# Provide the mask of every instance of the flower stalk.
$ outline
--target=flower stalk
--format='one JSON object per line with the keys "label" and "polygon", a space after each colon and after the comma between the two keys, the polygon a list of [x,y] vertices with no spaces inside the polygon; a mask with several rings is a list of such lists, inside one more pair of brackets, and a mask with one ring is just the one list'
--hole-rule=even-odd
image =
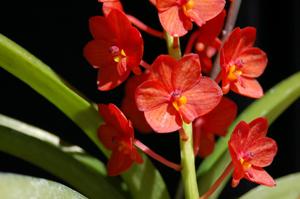
{"label": "flower stalk", "polygon": [[183,128],[179,131],[184,131],[187,136],[188,136],[188,140],[184,141],[185,140],[180,139],[181,159],[182,170],[181,171],[184,188],[185,196],[186,199],[195,199],[199,197],[199,195],[197,181],[195,170],[195,161],[193,148],[192,123],[188,124],[184,123]]}
{"label": "flower stalk", "polygon": [[163,39],[164,37],[164,33],[154,29],[148,26],[142,22],[138,19],[133,16],[129,15],[127,15],[128,18],[130,22],[141,30],[142,30],[147,33],[153,36]]}
{"label": "flower stalk", "polygon": [[161,156],[153,151],[141,142],[139,140],[135,139],[134,141],[134,145],[140,149],[145,153],[151,157],[155,159],[160,162],[166,166],[171,168],[177,171],[179,171],[181,170],[181,166],[170,161]]}
{"label": "flower stalk", "polygon": [[[183,123],[183,125],[179,133],[180,135],[184,135],[188,138],[186,139],[180,139],[181,161],[181,168],[182,166],[181,173],[185,196],[186,199],[195,199],[199,198],[199,194],[197,182],[195,164],[195,160],[193,148],[192,123],[189,124]],[[169,55],[170,55],[177,59],[180,59],[181,57],[180,43],[179,38],[175,38],[171,36],[166,32],[165,31],[165,36]],[[175,46],[174,43],[175,39],[179,39],[175,42],[176,44]]]}

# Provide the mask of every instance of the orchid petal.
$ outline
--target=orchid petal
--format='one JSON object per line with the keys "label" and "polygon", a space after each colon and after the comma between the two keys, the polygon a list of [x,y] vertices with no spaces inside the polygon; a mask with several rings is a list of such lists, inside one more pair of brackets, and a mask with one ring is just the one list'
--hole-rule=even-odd
{"label": "orchid petal", "polygon": [[178,130],[182,127],[182,121],[179,115],[173,106],[169,104],[165,103],[156,108],[148,111],[144,112],[145,116],[146,119],[149,124],[156,132],[161,133],[167,133],[172,132]]}
{"label": "orchid petal", "polygon": [[138,87],[137,86],[135,97],[137,106],[140,111],[148,111],[153,109],[163,104],[168,102],[170,97],[164,87],[159,81],[155,80],[150,80],[143,83]]}
{"label": "orchid petal", "polygon": [[244,77],[241,76],[239,81],[234,82],[231,86],[232,91],[233,91],[242,95],[253,98],[259,98],[263,96],[263,90],[257,80]]}

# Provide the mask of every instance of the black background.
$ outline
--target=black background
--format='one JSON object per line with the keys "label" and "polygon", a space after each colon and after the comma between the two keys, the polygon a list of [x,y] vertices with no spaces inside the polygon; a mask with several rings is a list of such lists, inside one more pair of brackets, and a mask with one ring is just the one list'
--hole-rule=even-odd
{"label": "black background", "polygon": [[[98,103],[106,103],[111,102],[119,104],[120,100],[119,96],[123,94],[123,85],[109,92],[99,92],[96,87],[96,78],[97,72],[86,61],[82,55],[82,50],[84,46],[91,38],[88,28],[88,17],[101,14],[101,5],[95,0],[82,0],[64,1],[60,0],[42,1],[29,0],[25,1],[15,1],[3,0],[0,4],[0,32],[16,42],[49,65],[55,71],[88,97]],[[241,27],[252,26],[257,27],[257,45],[268,53],[269,64],[264,74],[259,80],[265,91],[300,69],[300,11],[300,2],[296,0],[289,0],[279,3],[272,1],[250,0],[244,0],[241,9],[237,24]],[[0,68],[0,76],[1,98],[0,109],[2,113],[50,131],[70,142],[81,146],[97,157],[102,158],[94,145],[85,136],[82,131],[50,103],[22,82]],[[279,150],[274,162],[267,170],[275,178],[294,172],[300,171],[300,114],[300,101],[298,100],[274,122],[270,128],[268,135],[278,142]],[[178,138],[176,134],[167,135],[136,135],[152,148],[170,159],[179,162],[179,155]],[[147,24],[157,29],[161,29],[155,9],[147,0],[123,0],[123,4],[127,13],[136,16]],[[0,153],[0,171],[14,172],[47,178],[60,181],[46,172],[19,159]],[[150,37],[142,32],[145,45],[145,51],[144,60],[150,63],[161,53],[167,53],[164,41]],[[170,193],[173,195],[176,189],[179,174],[154,162],[161,171],[168,185]],[[228,186],[223,193],[221,198],[235,198],[255,185],[244,180],[237,189],[233,189]],[[253,100],[231,94],[230,96],[238,103],[240,111]],[[186,43],[186,39],[182,38],[182,47]]]}

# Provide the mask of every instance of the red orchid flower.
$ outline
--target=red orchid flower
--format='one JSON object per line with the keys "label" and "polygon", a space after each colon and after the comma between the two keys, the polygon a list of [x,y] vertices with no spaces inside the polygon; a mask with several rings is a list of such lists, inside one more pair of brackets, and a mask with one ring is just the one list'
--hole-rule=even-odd
{"label": "red orchid flower", "polygon": [[275,155],[277,152],[277,144],[273,139],[266,137],[266,135],[268,128],[268,121],[264,118],[258,118],[247,124],[246,122],[242,121],[238,124],[234,130],[228,143],[234,169],[232,182],[232,186],[235,187],[239,184],[239,182],[242,178],[246,178],[246,179],[256,183],[268,186],[275,186],[276,184],[272,177],[262,168],[271,164]]}
{"label": "red orchid flower", "polygon": [[87,44],[84,49],[84,55],[91,65],[95,68],[99,68],[98,79],[98,89],[103,91],[113,89],[127,79],[127,78],[132,70],[136,75],[141,73],[139,66],[143,53],[143,41],[141,35],[138,30],[131,25],[125,14],[118,10],[112,9],[106,17],[98,16],[90,18],[89,24],[90,26],[90,30],[94,38],[94,39]]}
{"label": "red orchid flower", "polygon": [[192,29],[192,22],[195,22],[198,26],[202,26],[207,21],[217,16],[224,8],[225,4],[225,0],[208,0],[210,1],[204,0],[156,0],[156,6],[158,10],[159,14],[159,18],[162,25],[165,30],[172,36],[180,37],[186,34],[188,30]]}
{"label": "red orchid flower", "polygon": [[222,136],[226,136],[228,128],[235,118],[237,113],[237,107],[235,103],[231,100],[229,98],[223,97],[219,104],[212,111],[207,114],[196,119],[193,123],[193,137],[194,151],[195,155],[197,154],[201,157],[205,157],[211,154],[213,151],[215,143],[215,135]]}
{"label": "red orchid flower", "polygon": [[228,93],[230,89],[235,92],[240,94],[246,96],[253,98],[259,98],[263,96],[263,91],[259,83],[255,78],[259,77],[264,71],[267,64],[267,56],[263,51],[258,48],[252,47],[255,41],[256,35],[256,29],[252,27],[247,27],[242,29],[236,27],[232,32],[221,50],[221,54],[220,61],[221,67],[222,89],[224,94]]}
{"label": "red orchid flower", "polygon": [[99,0],[97,1],[103,3],[102,8],[103,13],[106,17],[108,15],[111,10],[112,9],[116,9],[122,11],[123,11],[123,7],[120,1],[121,0]]}
{"label": "red orchid flower", "polygon": [[116,176],[129,169],[134,162],[141,164],[144,161],[134,146],[134,131],[131,122],[127,120],[121,111],[113,104],[108,105],[100,104],[99,107],[99,113],[104,118],[105,124],[101,125],[98,130],[98,136],[100,140],[107,149],[112,150],[112,153],[107,165],[108,175],[111,176]]}
{"label": "red orchid flower", "polygon": [[221,100],[222,92],[218,85],[209,78],[201,76],[201,69],[198,55],[193,54],[186,55],[178,61],[170,56],[166,55],[161,55],[155,60],[150,69],[150,79],[141,84],[136,90],[135,96],[138,109],[144,112],[145,117],[150,126],[156,131],[160,133],[163,133],[175,131],[181,128],[183,122],[190,123],[196,118],[207,113],[213,109]]}
{"label": "red orchid flower", "polygon": [[219,38],[218,37],[222,30],[226,13],[224,9],[218,16],[209,21],[200,28],[198,33],[197,36],[198,37],[196,43],[195,48],[200,58],[200,61],[202,69],[202,73],[207,74],[207,76],[210,72],[212,67],[212,58],[221,47],[221,42]]}
{"label": "red orchid flower", "polygon": [[152,132],[152,128],[149,125],[146,120],[143,112],[138,110],[135,100],[135,94],[136,88],[148,78],[148,74],[143,74],[138,76],[134,76],[128,79],[126,83],[125,90],[125,95],[123,99],[121,108],[124,114],[131,120],[133,125],[139,132],[143,133],[147,133]]}

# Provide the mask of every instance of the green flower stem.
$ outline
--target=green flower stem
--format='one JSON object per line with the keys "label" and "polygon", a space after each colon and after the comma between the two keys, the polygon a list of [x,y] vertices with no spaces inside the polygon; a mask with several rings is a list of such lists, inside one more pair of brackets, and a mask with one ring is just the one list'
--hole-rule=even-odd
{"label": "green flower stem", "polygon": [[198,188],[196,174],[195,161],[193,147],[193,146],[192,123],[188,124],[184,123],[183,128],[179,130],[184,132],[188,138],[186,141],[182,140],[181,138],[180,142],[181,156],[181,162],[182,168],[181,172],[183,181],[185,196],[186,199],[195,199],[199,198]]}
{"label": "green flower stem", "polygon": [[[185,199],[195,199],[199,198],[198,188],[196,175],[195,162],[194,154],[193,149],[192,123],[188,124],[183,123],[183,129],[180,129],[180,138],[181,160],[181,164],[182,168],[181,172],[185,195]],[[179,38],[174,37],[170,36],[167,32],[165,32],[165,36],[168,49],[168,53],[173,57],[177,59],[181,59],[181,54]]]}
{"label": "green flower stem", "polygon": [[[260,99],[256,101],[249,106],[241,113],[235,121],[230,127],[228,131],[229,133],[224,138],[220,138],[215,147],[215,149],[211,155],[205,159],[199,168],[197,173],[198,179],[198,183],[202,185],[199,189],[201,194],[205,193],[207,190],[221,174],[226,166],[231,160],[230,156],[227,150],[228,146],[227,144],[232,132],[234,128],[241,120],[249,122],[258,117],[266,117],[270,124],[285,110],[296,100],[300,97],[300,72],[298,72],[293,75],[279,83],[271,89]],[[216,198],[222,189],[219,187],[215,194],[213,194],[211,198]],[[221,184],[221,187],[224,187],[226,180]]]}
{"label": "green flower stem", "polygon": [[181,54],[179,38],[178,37],[174,37],[170,36],[170,34],[166,32],[165,31],[165,36],[166,40],[165,38],[167,45],[167,47],[169,55],[170,55],[176,59],[180,59],[181,58]]}

